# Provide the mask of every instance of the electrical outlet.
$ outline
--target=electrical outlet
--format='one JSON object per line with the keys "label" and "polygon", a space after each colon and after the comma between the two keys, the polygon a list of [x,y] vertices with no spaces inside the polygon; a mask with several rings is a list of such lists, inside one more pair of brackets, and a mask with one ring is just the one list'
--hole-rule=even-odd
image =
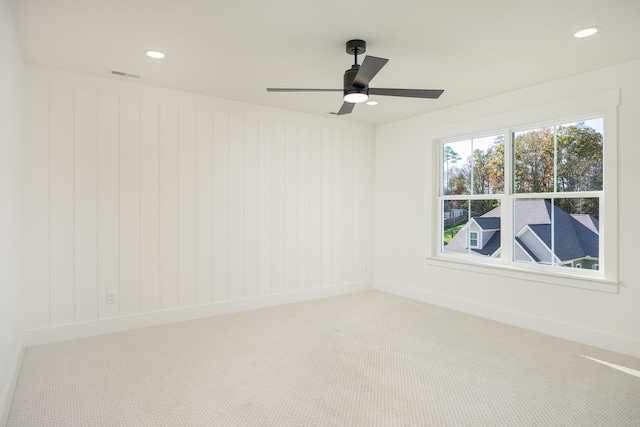
{"label": "electrical outlet", "polygon": [[116,304],[118,301],[117,295],[117,291],[115,290],[108,290],[107,293],[107,304]]}
{"label": "electrical outlet", "polygon": [[369,263],[365,263],[364,266],[364,272],[367,273],[369,272]]}

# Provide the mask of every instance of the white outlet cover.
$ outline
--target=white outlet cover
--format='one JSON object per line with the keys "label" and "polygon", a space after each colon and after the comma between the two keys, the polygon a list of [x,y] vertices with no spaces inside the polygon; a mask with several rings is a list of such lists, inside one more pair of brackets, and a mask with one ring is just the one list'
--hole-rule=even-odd
{"label": "white outlet cover", "polygon": [[107,293],[107,304],[113,304],[117,303],[117,291],[115,290],[108,290]]}

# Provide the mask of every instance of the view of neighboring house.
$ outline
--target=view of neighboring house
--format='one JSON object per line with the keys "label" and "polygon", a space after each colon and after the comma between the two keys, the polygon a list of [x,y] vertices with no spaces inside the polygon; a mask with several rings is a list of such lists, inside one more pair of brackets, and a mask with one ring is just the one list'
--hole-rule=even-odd
{"label": "view of neighboring house", "polygon": [[[599,266],[599,226],[598,219],[586,214],[570,214],[557,207],[552,207],[548,201],[540,199],[538,200],[520,200],[515,203],[515,234],[514,257],[516,261],[548,264],[553,263],[568,267],[592,269],[597,270]],[[470,253],[476,255],[495,257],[500,256],[501,207],[497,207],[483,215],[471,218],[444,248],[446,252]],[[555,226],[555,238],[552,245],[551,229],[552,215]]]}
{"label": "view of neighboring house", "polygon": [[454,218],[466,215],[467,211],[464,209],[455,209],[455,208],[448,211],[444,212],[444,217],[445,219],[450,218]]}

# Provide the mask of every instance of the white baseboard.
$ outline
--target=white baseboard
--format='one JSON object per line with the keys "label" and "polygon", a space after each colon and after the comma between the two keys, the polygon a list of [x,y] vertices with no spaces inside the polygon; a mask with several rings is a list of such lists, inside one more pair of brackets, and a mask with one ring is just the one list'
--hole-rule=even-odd
{"label": "white baseboard", "polygon": [[620,336],[536,316],[470,301],[384,281],[377,280],[373,283],[375,289],[384,292],[420,301],[466,313],[530,330],[600,348],[640,358],[640,341],[631,338]]}
{"label": "white baseboard", "polygon": [[12,401],[17,383],[21,367],[25,349],[24,340],[24,334],[18,344],[12,365],[11,371],[8,383],[0,396],[0,426],[5,426],[7,423]]}
{"label": "white baseboard", "polygon": [[283,293],[237,300],[226,301],[209,304],[118,317],[30,330],[24,332],[24,347],[62,341],[135,329],[196,319],[251,310],[328,297],[341,295],[373,289],[373,281],[365,281],[338,285],[327,286]]}

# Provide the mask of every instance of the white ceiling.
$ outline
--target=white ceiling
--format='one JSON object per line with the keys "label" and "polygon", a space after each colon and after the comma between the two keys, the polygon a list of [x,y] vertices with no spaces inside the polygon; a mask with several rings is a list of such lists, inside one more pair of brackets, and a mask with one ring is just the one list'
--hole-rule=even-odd
{"label": "white ceiling", "polygon": [[[352,65],[353,57],[345,53],[345,41],[358,37],[367,41],[367,54],[391,59],[371,83],[371,87],[446,89],[439,100],[376,97],[378,106],[356,105],[353,114],[331,118],[378,124],[440,109],[570,75],[640,58],[640,0],[395,0],[308,1],[293,0],[9,0],[24,62],[33,64],[112,78],[108,70],[120,70],[143,75],[143,83],[325,116],[341,107],[341,93],[266,93],[266,87],[342,88],[342,73]],[[594,38],[574,39],[573,32],[588,26],[603,28]],[[143,53],[150,49],[162,50],[168,56],[163,60],[152,60]]]}

